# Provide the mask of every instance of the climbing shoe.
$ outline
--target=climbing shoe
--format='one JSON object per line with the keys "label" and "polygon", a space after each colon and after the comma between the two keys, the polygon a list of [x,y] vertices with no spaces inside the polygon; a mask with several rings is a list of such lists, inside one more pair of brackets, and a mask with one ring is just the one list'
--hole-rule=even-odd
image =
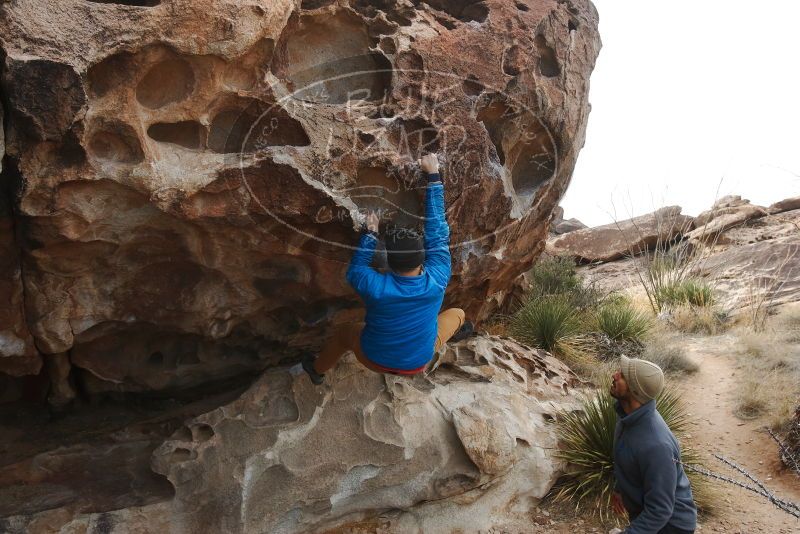
{"label": "climbing shoe", "polygon": [[302,367],[309,377],[313,384],[317,385],[321,385],[324,380],[324,374],[318,374],[314,368],[314,363],[316,359],[314,355],[310,353],[308,353],[303,356],[302,361]]}
{"label": "climbing shoe", "polygon": [[472,336],[474,335],[474,327],[473,323],[469,321],[465,321],[465,322],[455,334],[451,337],[449,341],[453,342],[457,342]]}

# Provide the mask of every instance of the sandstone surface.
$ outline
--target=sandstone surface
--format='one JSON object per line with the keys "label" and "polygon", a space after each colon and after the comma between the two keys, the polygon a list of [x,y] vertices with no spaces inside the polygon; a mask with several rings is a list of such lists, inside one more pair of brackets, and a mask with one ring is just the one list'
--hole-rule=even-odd
{"label": "sandstone surface", "polygon": [[[90,443],[59,443],[51,437],[50,448],[20,450],[12,444],[19,427],[5,425],[0,441],[7,454],[15,449],[14,462],[0,469],[0,524],[11,533],[78,532],[341,532],[362,530],[366,532],[475,532],[505,525],[517,530],[530,519],[530,510],[548,491],[563,466],[552,456],[556,444],[554,418],[558,411],[576,409],[578,379],[562,363],[546,353],[525,347],[507,338],[479,337],[450,346],[430,374],[410,379],[370,373],[351,357],[327,374],[325,386],[315,388],[297,368],[269,370],[239,394],[223,399],[206,398],[162,413],[155,419],[144,414]],[[81,424],[80,414],[74,414],[60,425]],[[213,401],[217,407],[196,406]]]}
{"label": "sandstone surface", "polygon": [[0,39],[5,131],[0,220],[0,298],[12,305],[0,313],[0,371],[16,375],[38,373],[44,355],[65,355],[72,368],[66,375],[88,394],[177,390],[274,366],[322,343],[330,324],[358,313],[359,302],[343,278],[365,209],[383,209],[384,222],[420,225],[422,192],[413,162],[426,150],[442,153],[454,265],[446,303],[463,306],[474,321],[488,316],[504,299],[508,288],[542,251],[551,214],[564,192],[583,141],[588,113],[588,79],[600,46],[596,12],[588,0],[398,0],[394,1],[72,0],[21,0],[0,3]]}
{"label": "sandstone surface", "polygon": [[763,299],[766,306],[775,306],[800,300],[800,210],[794,210],[758,218],[721,234],[724,243],[699,254],[691,270],[710,281],[719,295],[721,307],[735,313],[746,308],[753,299]]}
{"label": "sandstone surface", "polygon": [[0,374],[5,373],[16,376],[38,373],[42,365],[41,360],[25,320],[23,291],[19,248],[14,236],[14,221],[11,204],[7,195],[2,194],[8,190],[8,186],[0,178],[0,301],[2,305],[0,309]]}
{"label": "sandstone surface", "polygon": [[700,213],[695,219],[695,227],[703,226],[721,214],[731,213],[737,209],[750,205],[750,201],[746,199],[742,199],[741,195],[727,195],[718,199],[713,203],[711,208]]}
{"label": "sandstone surface", "polygon": [[[694,249],[689,272],[709,282],[715,290],[718,306],[727,313],[736,314],[746,309],[753,299],[762,300],[768,306],[776,306],[800,300],[800,210],[790,210],[744,220],[733,226],[718,233],[715,239],[690,244]],[[635,291],[641,290],[637,272],[643,265],[642,260],[624,258],[619,260],[601,264],[580,267],[580,271],[587,281],[603,290],[619,290],[629,288]],[[728,215],[723,215],[718,219],[708,222],[706,226],[712,225],[718,220],[722,220]]]}
{"label": "sandstone surface", "polygon": [[703,212],[694,219],[694,229],[686,235],[689,241],[694,243],[701,242],[712,244],[716,243],[721,244],[728,237],[721,235],[726,231],[741,225],[746,222],[766,215],[771,211],[763,207],[750,204],[749,200],[742,199],[739,195],[722,197],[713,205],[711,209]]}
{"label": "sandstone surface", "polygon": [[660,243],[667,243],[681,236],[692,227],[692,217],[681,215],[681,208],[677,206],[669,206],[651,213],[615,223],[597,227],[578,230],[548,240],[547,247],[548,254],[571,256],[581,263],[602,262],[612,261],[653,248]]}
{"label": "sandstone surface", "polygon": [[796,196],[781,200],[770,205],[768,209],[769,213],[774,214],[783,212],[788,211],[800,209],[800,196]]}

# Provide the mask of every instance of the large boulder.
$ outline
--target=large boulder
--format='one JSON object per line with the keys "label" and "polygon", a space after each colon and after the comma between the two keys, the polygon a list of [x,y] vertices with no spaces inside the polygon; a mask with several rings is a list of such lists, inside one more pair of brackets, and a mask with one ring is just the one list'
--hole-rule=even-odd
{"label": "large boulder", "polygon": [[730,246],[744,245],[787,237],[792,237],[797,235],[800,222],[800,209],[796,209],[754,218],[727,229],[720,234],[716,240],[708,241],[712,249],[716,247],[717,249],[726,248]]}
{"label": "large boulder", "polygon": [[709,278],[718,296],[719,305],[728,312],[746,311],[753,306],[762,306],[766,308],[800,300],[800,237],[790,237],[758,242],[741,246],[733,246],[698,261],[692,272]]}
{"label": "large boulder", "polygon": [[[8,155],[14,163],[2,176],[19,191],[11,196],[21,271],[3,268],[0,296],[24,294],[25,328],[19,328],[20,313],[0,314],[0,333],[11,332],[19,341],[0,345],[0,371],[35,373],[41,364],[26,331],[42,354],[67,354],[84,392],[171,390],[268,367],[320,344],[331,323],[356,313],[360,303],[343,278],[365,209],[383,209],[384,222],[420,225],[422,192],[413,162],[426,150],[442,153],[454,264],[447,304],[458,303],[476,321],[493,313],[518,275],[528,269],[543,249],[550,215],[566,188],[586,130],[589,78],[599,47],[596,12],[588,0],[490,0],[305,1],[162,0],[137,1],[23,0],[0,3],[0,39]],[[11,224],[4,223],[0,242],[8,244]]]}
{"label": "large boulder", "polygon": [[770,213],[768,209],[753,204],[737,195],[730,195],[721,198],[715,202],[711,209],[703,212],[694,219],[694,229],[687,234],[687,239],[693,243],[724,244],[727,238],[724,234],[727,230],[741,226],[747,222],[764,216]]}
{"label": "large boulder", "polygon": [[5,154],[5,148],[4,113],[4,109],[1,103],[0,106],[0,174],[3,169],[3,158]]}
{"label": "large boulder", "polygon": [[23,297],[23,283],[21,273],[19,248],[14,236],[14,222],[11,203],[9,201],[8,184],[4,184],[0,174],[0,301],[2,305],[0,309],[0,371],[10,375],[18,376],[39,373],[42,363],[25,319]]}
{"label": "large boulder", "polygon": [[[721,310],[734,314],[749,311],[753,304],[767,308],[800,300],[800,209],[752,219],[725,231],[716,239],[707,243],[696,243],[691,250],[687,273],[705,279],[714,288],[716,303]],[[586,282],[604,291],[638,288],[642,292],[640,276],[646,263],[637,258],[626,258],[607,263],[583,265],[578,268]],[[686,243],[682,242],[679,246],[686,247]]]}
{"label": "large boulder", "polygon": [[[373,373],[348,358],[327,374],[324,386],[316,387],[295,368],[269,370],[239,396],[184,422],[165,442],[161,436],[168,420],[139,422],[114,433],[115,439],[93,438],[93,444],[32,452],[0,472],[0,494],[3,509],[25,510],[0,521],[7,531],[29,533],[86,531],[89,526],[105,523],[107,532],[183,532],[348,532],[358,530],[388,532],[475,532],[498,528],[525,531],[531,508],[547,493],[564,465],[552,456],[557,446],[554,421],[558,411],[578,408],[577,379],[563,364],[546,353],[525,347],[507,338],[479,337],[451,346],[429,374],[411,379]],[[145,463],[156,439],[164,442],[152,452],[152,472]],[[102,487],[96,482],[101,471],[112,470]]]}
{"label": "large boulder", "polygon": [[770,214],[775,214],[800,209],[800,196],[796,196],[781,200],[770,205],[767,209]]}
{"label": "large boulder", "polygon": [[[23,290],[21,276],[19,249],[14,236],[14,221],[10,199],[12,189],[3,172],[3,158],[5,154],[4,111],[0,102],[0,302],[4,303],[0,310],[0,371],[16,376],[37,373],[41,367],[41,362],[25,321],[23,303]],[[5,395],[0,394],[0,403]],[[1,387],[4,392],[8,387]]]}
{"label": "large boulder", "polygon": [[560,235],[574,231],[587,228],[588,227],[576,218],[564,219],[564,211],[562,207],[558,206],[554,211],[550,226],[550,235]]}
{"label": "large boulder", "polygon": [[692,272],[709,280],[715,289],[720,307],[734,313],[747,310],[754,305],[770,307],[800,300],[800,209],[754,219],[723,232],[716,245],[698,252],[691,268]]}
{"label": "large boulder", "polygon": [[661,244],[666,245],[691,229],[693,218],[682,215],[680,206],[670,206],[658,210],[652,213],[619,222],[597,227],[578,230],[550,239],[547,244],[548,253],[557,256],[570,256],[583,263],[614,261],[629,255],[635,255]]}

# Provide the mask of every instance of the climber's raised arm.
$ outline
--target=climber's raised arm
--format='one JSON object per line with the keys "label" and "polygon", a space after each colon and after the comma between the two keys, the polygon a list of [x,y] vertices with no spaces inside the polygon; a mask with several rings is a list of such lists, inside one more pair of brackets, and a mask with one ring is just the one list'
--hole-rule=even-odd
{"label": "climber's raised arm", "polygon": [[380,274],[370,266],[378,241],[379,216],[374,212],[367,214],[366,225],[362,233],[359,244],[353,255],[345,278],[366,302],[374,294],[379,284]]}
{"label": "climber's raised arm", "polygon": [[420,160],[420,164],[427,177],[428,183],[426,190],[424,242],[426,253],[424,267],[439,285],[446,288],[451,275],[451,258],[449,248],[449,227],[445,216],[443,183],[439,170],[439,164],[436,154],[427,154]]}

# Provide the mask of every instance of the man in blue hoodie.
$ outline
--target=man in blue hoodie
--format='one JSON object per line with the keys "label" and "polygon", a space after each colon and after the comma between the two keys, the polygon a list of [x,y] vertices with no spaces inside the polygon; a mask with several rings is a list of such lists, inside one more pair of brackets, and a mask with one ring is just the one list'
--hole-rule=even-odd
{"label": "man in blue hoodie", "polygon": [[612,501],[615,512],[621,515],[628,513],[631,522],[624,534],[692,534],[696,527],[696,510],[689,481],[682,467],[679,443],[655,408],[655,399],[662,391],[664,384],[664,374],[656,364],[640,359],[632,359],[622,356],[619,370],[612,375],[611,395],[617,399],[616,408],[618,415],[614,439],[614,472],[616,483]]}
{"label": "man in blue hoodie", "polygon": [[410,228],[394,228],[384,237],[390,272],[380,273],[370,266],[378,240],[378,216],[372,212],[367,218],[367,224],[345,277],[366,304],[366,322],[346,325],[335,332],[316,359],[310,353],[303,358],[302,365],[314,384],[321,384],[327,371],[348,351],[353,351],[359,362],[372,371],[402,375],[412,375],[422,372],[435,353],[450,339],[462,339],[472,334],[473,326],[465,318],[463,309],[451,308],[439,313],[451,274],[451,259],[449,249],[449,229],[445,216],[443,186],[436,154],[427,154],[420,162],[423,171],[427,174],[424,237]]}

